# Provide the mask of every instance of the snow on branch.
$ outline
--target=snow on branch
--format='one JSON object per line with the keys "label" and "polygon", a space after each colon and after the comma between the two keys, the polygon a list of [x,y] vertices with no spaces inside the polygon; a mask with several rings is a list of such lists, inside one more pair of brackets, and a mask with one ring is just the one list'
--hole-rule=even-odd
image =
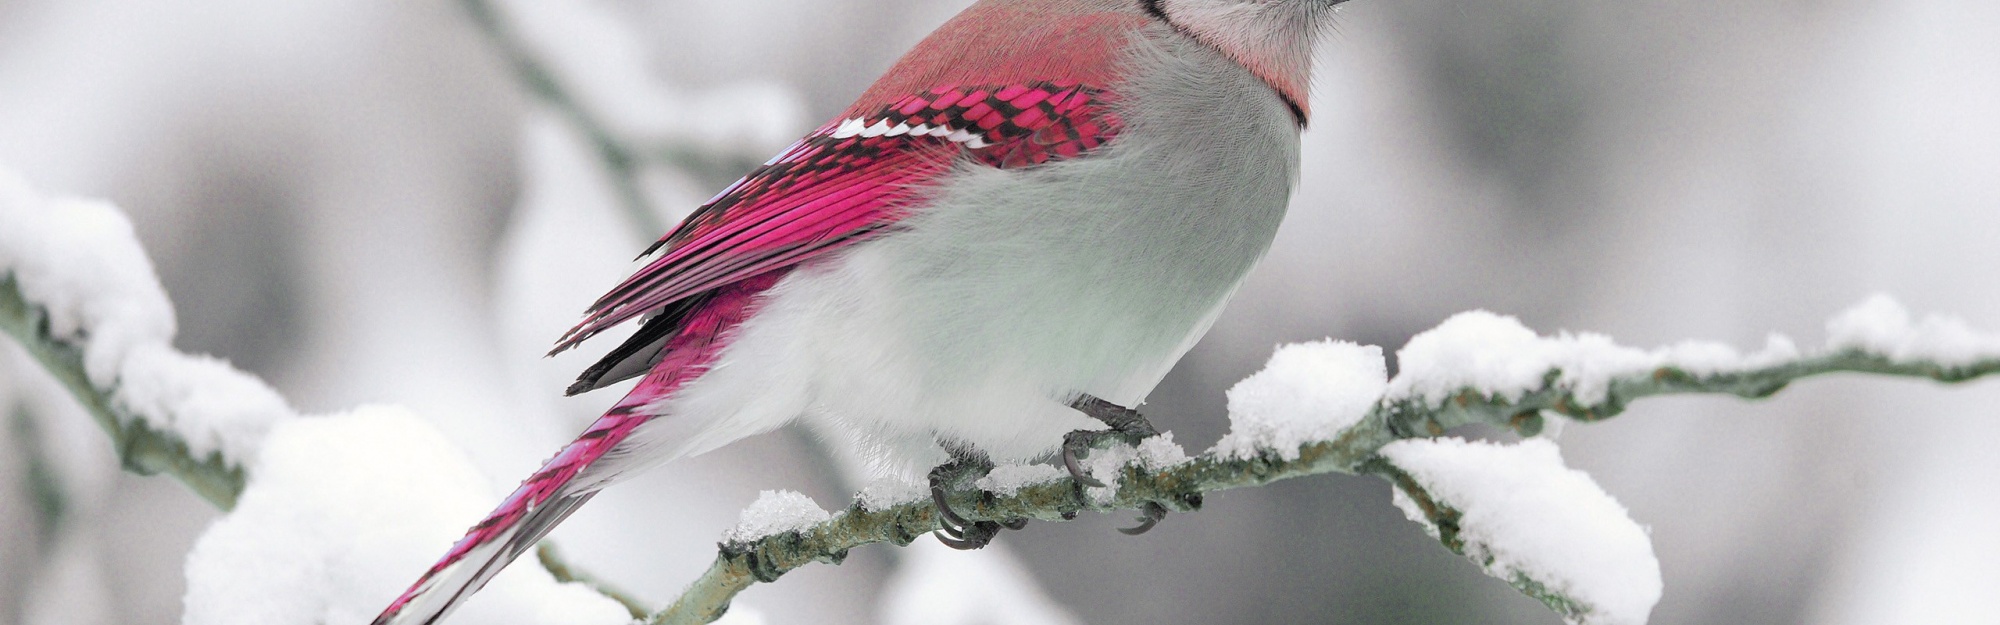
{"label": "snow on branch", "polygon": [[[1138,510],[1154,503],[1179,512],[1200,509],[1205,493],[1324,473],[1373,474],[1393,482],[1398,504],[1443,543],[1580,625],[1642,624],[1659,595],[1657,563],[1640,527],[1586,475],[1564,468],[1552,442],[1533,440],[1510,446],[1439,440],[1454,428],[1483,422],[1533,437],[1549,418],[1607,420],[1637,399],[1674,393],[1765,397],[1802,378],[1845,372],[1960,382],[2000,372],[2000,337],[1949,317],[1914,318],[1896,302],[1879,295],[1830,321],[1826,346],[1806,351],[1780,336],[1750,355],[1721,344],[1689,342],[1653,350],[1633,349],[1596,334],[1538,335],[1512,318],[1484,312],[1464,313],[1413,339],[1399,353],[1402,372],[1386,380],[1380,349],[1330,341],[1282,347],[1263,370],[1229,391],[1231,430],[1214,448],[1191,458],[1167,436],[1092,453],[1086,468],[1107,487],[1088,488],[1047,467],[1001,467],[974,488],[947,493],[951,507],[972,520],[1066,520],[1086,511]],[[187,623],[322,622],[365,619],[486,508],[492,489],[457,449],[420,418],[390,407],[363,408],[342,416],[302,418],[263,382],[216,359],[175,351],[173,311],[123,215],[105,203],[40,197],[22,181],[0,170],[0,329],[16,339],[78,398],[110,435],[129,469],[172,474],[230,514],[210,528],[188,557]],[[855,547],[876,543],[908,544],[941,526],[921,487],[873,485],[843,511],[828,513],[800,494],[770,493],[730,532],[710,569],[649,623],[704,623],[720,617],[737,593],[813,562],[839,563]],[[546,568],[510,567],[465,614],[564,622],[617,622],[645,611],[642,603],[572,570],[547,551]],[[288,562],[282,575],[266,564]]]}
{"label": "snow on branch", "polygon": [[0,170],[0,328],[15,339],[79,401],[110,436],[126,469],[143,474],[165,473],[178,478],[206,500],[227,511],[245,486],[244,467],[254,461],[262,438],[275,422],[294,416],[288,405],[269,386],[217,359],[180,353],[169,345],[175,331],[174,313],[125,217],[109,204],[69,199],[45,200],[15,176]]}
{"label": "snow on branch", "polygon": [[[123,214],[105,202],[44,198],[13,174],[0,169],[0,330],[15,339],[80,402],[108,434],[127,468],[142,474],[167,473],[228,514],[207,530],[188,556],[185,624],[365,622],[487,509],[496,493],[469,461],[426,421],[397,408],[368,406],[343,415],[301,417],[266,383],[215,358],[185,354],[170,347],[176,326],[171,306]],[[515,566],[494,580],[493,598],[468,606],[466,613],[491,622],[624,623],[647,609],[562,563],[551,551],[541,558],[549,570]]]}
{"label": "snow on branch", "polygon": [[[1394,380],[1384,380],[1379,349],[1332,341],[1280,347],[1266,369],[1230,390],[1231,433],[1200,457],[1163,463],[1164,454],[1127,450],[1119,467],[1094,463],[1093,475],[1109,486],[1089,490],[1056,473],[1008,492],[953,491],[946,498],[968,520],[1067,520],[1080,513],[1137,510],[1152,501],[1178,511],[1198,510],[1206,493],[1325,473],[1376,474],[1392,480],[1403,506],[1453,549],[1580,625],[1643,623],[1659,595],[1657,565],[1642,530],[1584,474],[1563,468],[1552,443],[1533,440],[1511,448],[1433,440],[1458,427],[1482,422],[1534,437],[1552,414],[1587,422],[1612,418],[1638,398],[1674,394],[1723,394],[1755,399],[1768,396],[1803,378],[1843,372],[1961,382],[2000,372],[2000,336],[1975,332],[1960,320],[1937,316],[1915,321],[1894,301],[1880,295],[1830,321],[1828,346],[1806,353],[1776,335],[1758,352],[1743,354],[1726,345],[1691,342],[1649,351],[1625,347],[1597,334],[1539,336],[1512,318],[1484,312],[1464,313],[1413,339],[1398,355],[1404,368]],[[875,543],[906,544],[941,526],[929,501],[869,496],[811,527],[753,537],[732,533],[708,571],[648,624],[703,624],[720,616],[738,592],[813,562],[840,563],[852,548]]]}
{"label": "snow on branch", "polygon": [[1401,440],[1382,447],[1383,461],[1368,468],[1388,478],[1395,486],[1393,501],[1405,514],[1451,550],[1472,559],[1487,572],[1542,602],[1572,623],[1599,625],[1642,625],[1662,593],[1662,575],[1646,531],[1629,517],[1626,511],[1585,473],[1565,468],[1555,443],[1540,438],[1509,445],[1441,438]]}

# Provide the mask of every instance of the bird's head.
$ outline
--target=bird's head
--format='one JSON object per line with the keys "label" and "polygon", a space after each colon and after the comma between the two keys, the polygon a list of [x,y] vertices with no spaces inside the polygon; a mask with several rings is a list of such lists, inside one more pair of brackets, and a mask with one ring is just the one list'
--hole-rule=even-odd
{"label": "bird's head", "polygon": [[1331,28],[1335,7],[1345,0],[1141,0],[1148,12],[1194,38],[1217,48],[1268,82],[1298,110],[1302,119],[1307,110],[1315,41]]}

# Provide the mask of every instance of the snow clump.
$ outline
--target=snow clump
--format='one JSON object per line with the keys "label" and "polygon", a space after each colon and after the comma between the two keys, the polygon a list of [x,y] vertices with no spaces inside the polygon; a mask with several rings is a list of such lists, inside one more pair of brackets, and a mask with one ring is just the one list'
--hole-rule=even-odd
{"label": "snow clump", "polygon": [[1827,325],[1829,348],[1837,350],[1851,349],[1881,356],[1896,362],[1924,361],[1946,366],[1966,366],[1985,360],[2000,359],[2000,335],[1976,332],[1962,319],[1951,316],[1929,315],[1913,323],[1909,310],[1887,295],[1877,294],[1830,320]]}
{"label": "snow clump", "polygon": [[188,355],[170,347],[177,328],[173,309],[126,217],[109,203],[63,198],[47,200],[17,176],[0,169],[0,277],[11,276],[26,302],[46,314],[49,338],[78,347],[91,385],[110,390],[112,402],[125,413],[184,440],[195,459],[219,453],[232,464],[252,465],[265,436],[276,423],[297,416],[285,400],[261,380],[213,357]]}
{"label": "snow clump", "polygon": [[1389,385],[1388,397],[1420,399],[1435,406],[1464,389],[1471,389],[1483,395],[1515,402],[1528,391],[1541,388],[1550,371],[1560,372],[1556,384],[1587,404],[1605,400],[1612,380],[1669,366],[1698,376],[1770,366],[1799,358],[1799,350],[1791,340],[1773,334],[1761,351],[1746,356],[1727,345],[1709,342],[1688,342],[1649,351],[1619,345],[1608,336],[1596,333],[1564,334],[1542,338],[1515,318],[1481,310],[1456,314],[1442,324],[1411,339],[1398,353],[1401,371]]}
{"label": "snow clump", "polygon": [[[491,486],[459,449],[428,423],[400,408],[365,407],[344,415],[287,421],[273,428],[236,509],[210,527],[195,544],[186,561],[185,625],[306,625],[368,622],[487,511],[495,496]],[[631,620],[622,606],[579,584],[560,584],[541,566],[511,566],[453,614],[455,621],[468,623],[623,624]]]}
{"label": "snow clump", "polygon": [[1022,488],[1056,481],[1068,477],[1067,472],[1052,465],[1040,464],[1011,464],[997,466],[985,476],[975,482],[975,487],[981,490],[1005,496],[1015,495]]}
{"label": "snow clump", "polygon": [[786,490],[778,491],[765,490],[761,492],[758,499],[742,511],[738,525],[727,531],[724,537],[725,542],[738,543],[752,542],[780,533],[801,531],[831,519],[832,515],[817,505],[812,499],[801,493]]}
{"label": "snow clump", "polygon": [[1255,456],[1261,450],[1273,450],[1289,461],[1298,458],[1302,444],[1334,438],[1341,431],[1361,421],[1382,396],[1387,386],[1386,364],[1380,348],[1339,341],[1325,340],[1284,346],[1277,349],[1263,370],[1236,384],[1226,393],[1231,429],[1212,449],[1220,456],[1245,459]]}
{"label": "snow clump", "polygon": [[[1492,576],[1522,587],[1527,582],[1567,600],[1568,606],[1553,605],[1573,625],[1643,625],[1663,592],[1660,567],[1646,530],[1632,520],[1625,509],[1582,472],[1566,468],[1554,443],[1538,438],[1511,445],[1448,439],[1408,439],[1384,446],[1380,454],[1413,479],[1439,505],[1458,511],[1457,526],[1463,552]],[[1440,532],[1417,501],[1398,488],[1394,493],[1394,503],[1435,538]]]}

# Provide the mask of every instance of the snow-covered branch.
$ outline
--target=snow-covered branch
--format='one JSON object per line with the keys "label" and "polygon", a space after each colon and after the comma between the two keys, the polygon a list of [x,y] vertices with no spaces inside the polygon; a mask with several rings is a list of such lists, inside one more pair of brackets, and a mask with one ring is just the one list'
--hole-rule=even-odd
{"label": "snow-covered branch", "polygon": [[263,382],[213,358],[182,353],[169,346],[175,331],[174,312],[123,215],[106,203],[67,199],[45,200],[13,175],[0,171],[0,328],[15,339],[80,402],[111,438],[125,467],[140,474],[170,474],[222,509],[232,509],[245,484],[245,466],[253,462],[263,435],[278,421],[294,415],[284,401]]}
{"label": "snow-covered branch", "polygon": [[[1598,334],[1539,336],[1511,318],[1480,312],[1464,313],[1413,339],[1399,354],[1403,370],[1387,381],[1379,349],[1329,341],[1280,348],[1267,368],[1230,391],[1231,434],[1199,457],[1187,458],[1169,440],[1153,440],[1137,449],[1101,450],[1089,465],[1108,488],[1083,488],[1055,471],[1022,471],[1042,478],[949,493],[949,503],[966,519],[1062,521],[1086,511],[1138,510],[1152,501],[1178,511],[1196,510],[1208,493],[1325,473],[1376,474],[1397,485],[1399,504],[1444,543],[1576,623],[1642,623],[1659,595],[1658,565],[1643,531],[1584,474],[1563,468],[1554,445],[1539,439],[1511,447],[1442,439],[1451,429],[1481,422],[1535,437],[1552,414],[1588,422],[1614,417],[1635,399],[1670,394],[1714,394],[1764,398],[1801,379],[1835,373],[1856,373],[1962,382],[2000,372],[2000,336],[1975,332],[1956,319],[1934,316],[1914,323],[1900,305],[1880,295],[1830,321],[1827,347],[1803,354],[1789,339],[1774,336],[1763,350],[1745,355],[1725,345],[1690,342],[1650,352],[1623,347]],[[647,621],[656,624],[704,623],[720,615],[738,592],[812,562],[839,563],[854,547],[883,542],[903,545],[941,526],[930,502],[907,492],[899,497],[867,497],[822,522],[747,537],[735,532],[709,570],[666,610]],[[769,525],[770,511],[746,511],[746,525]]]}
{"label": "snow-covered branch", "polygon": [[[354,622],[374,613],[486,508],[494,495],[457,449],[421,419],[390,407],[365,407],[343,415],[303,418],[263,381],[214,358],[174,350],[175,314],[126,218],[108,203],[42,196],[10,172],[0,169],[0,329],[20,343],[104,428],[129,471],[172,475],[228,514],[210,528],[188,557],[187,623]],[[610,622],[607,612],[627,618],[646,609],[548,554],[542,559],[551,571],[518,566],[495,580],[509,596],[483,609],[499,614],[565,614],[568,622]],[[270,562],[284,562],[286,574],[273,574]]]}
{"label": "snow-covered branch", "polygon": [[224,510],[232,508],[245,483],[242,465],[213,452],[201,457],[193,453],[188,443],[176,434],[152,426],[150,421],[125,409],[109,394],[93,386],[85,369],[83,351],[70,342],[51,334],[47,314],[26,301],[13,276],[0,277],[0,329],[18,341],[41,365],[65,387],[108,433],[126,469],[140,474],[170,474],[208,501]]}
{"label": "snow-covered branch", "polygon": [[[1068,520],[1085,511],[1200,508],[1206,493],[1325,473],[1373,474],[1396,485],[1396,504],[1449,548],[1579,624],[1643,624],[1660,592],[1658,564],[1643,530],[1585,474],[1564,468],[1555,444],[1539,439],[1508,445],[1445,438],[1455,427],[1488,423],[1533,438],[1551,417],[1593,422],[1620,414],[1634,399],[1671,394],[1771,395],[1799,379],[1845,372],[1957,382],[2000,373],[2000,338],[1948,317],[1917,318],[1880,295],[1830,321],[1826,345],[1807,351],[1778,336],[1750,355],[1713,343],[1685,343],[1650,351],[1624,347],[1599,334],[1540,336],[1510,317],[1466,312],[1413,339],[1398,353],[1402,372],[1389,380],[1380,348],[1326,341],[1280,347],[1266,368],[1229,391],[1230,434],[1192,459],[1167,435],[1091,452],[1084,467],[1106,487],[1087,488],[1049,466],[1006,466],[946,499],[970,520]],[[212,527],[189,556],[188,622],[328,622],[372,613],[491,502],[483,479],[451,444],[422,420],[394,408],[370,407],[344,415],[302,418],[263,382],[218,360],[173,350],[174,314],[126,220],[107,203],[44,198],[0,171],[0,325],[71,391],[105,428],[133,470],[173,474],[230,514]],[[800,494],[770,493],[747,511],[707,572],[649,623],[703,623],[719,618],[739,592],[813,562],[841,562],[851,549],[874,543],[906,545],[941,526],[920,484],[884,483],[866,488],[848,509],[830,514]],[[500,576],[472,612],[558,614],[607,623],[646,611],[643,603],[573,570],[545,551],[546,571],[516,566]],[[257,564],[280,560],[298,565],[298,575],[266,575]],[[327,588],[327,577],[367,581]]]}

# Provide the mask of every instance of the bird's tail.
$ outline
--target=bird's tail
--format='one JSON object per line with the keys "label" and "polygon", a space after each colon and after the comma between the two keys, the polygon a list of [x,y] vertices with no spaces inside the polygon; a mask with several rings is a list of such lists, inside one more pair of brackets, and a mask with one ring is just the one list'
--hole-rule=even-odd
{"label": "bird's tail", "polygon": [[633,402],[621,402],[529,477],[486,518],[469,530],[442,558],[373,621],[373,625],[433,625],[480,588],[518,556],[533,548],[538,541],[594,495],[604,483],[602,472],[590,470],[643,423],[655,416],[638,412]]}

